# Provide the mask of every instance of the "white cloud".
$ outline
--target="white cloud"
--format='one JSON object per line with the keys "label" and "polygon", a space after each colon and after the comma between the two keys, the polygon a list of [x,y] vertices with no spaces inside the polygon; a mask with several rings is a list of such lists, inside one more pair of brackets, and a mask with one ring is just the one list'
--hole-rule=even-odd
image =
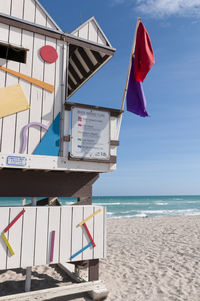
{"label": "white cloud", "polygon": [[200,15],[200,0],[136,0],[136,8],[140,11],[146,14],[154,15],[158,16],[173,15]]}
{"label": "white cloud", "polygon": [[131,5],[140,12],[146,14],[159,17],[175,15],[186,16],[200,16],[200,0],[112,0],[112,4],[114,5],[125,4]]}

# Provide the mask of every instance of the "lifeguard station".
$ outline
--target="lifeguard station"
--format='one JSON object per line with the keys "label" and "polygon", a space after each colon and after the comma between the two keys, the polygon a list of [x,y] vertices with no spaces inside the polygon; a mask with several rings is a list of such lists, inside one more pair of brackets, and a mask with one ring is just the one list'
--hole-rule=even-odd
{"label": "lifeguard station", "polygon": [[[115,52],[99,25],[93,17],[70,34],[64,33],[37,0],[7,0],[0,3],[0,183],[0,196],[19,197],[32,197],[32,206],[12,207],[0,207],[0,269],[27,268],[27,277],[26,290],[30,290],[30,275],[32,266],[54,263],[62,264],[72,262],[78,265],[87,262],[88,266],[88,283],[98,279],[98,271],[99,259],[105,257],[106,251],[106,209],[92,205],[92,184],[99,178],[99,173],[110,172],[116,169],[116,150],[119,143],[116,139],[116,129],[117,119],[121,113],[120,110],[85,104],[69,102],[70,97],[100,69],[106,63],[111,59]],[[51,206],[53,197],[77,197],[77,202],[72,206]],[[36,197],[46,197],[43,201],[39,202]],[[24,293],[20,300],[26,297],[28,293]],[[81,283],[82,287],[87,284]]]}

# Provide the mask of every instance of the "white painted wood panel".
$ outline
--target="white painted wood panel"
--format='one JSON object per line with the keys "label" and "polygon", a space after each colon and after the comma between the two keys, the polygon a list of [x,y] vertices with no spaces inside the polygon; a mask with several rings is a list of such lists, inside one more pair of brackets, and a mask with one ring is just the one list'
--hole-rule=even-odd
{"label": "white painted wood panel", "polygon": [[[82,254],[82,259],[85,260],[93,258],[93,246],[85,250]],[[91,242],[83,226],[80,227],[82,227],[83,235],[83,247],[87,245]],[[89,206],[85,206],[84,209],[84,219],[93,214],[93,207]],[[87,227],[92,237],[92,239],[94,234],[93,223],[93,218],[90,219],[90,220],[86,222]]]}
{"label": "white painted wood panel", "polygon": [[[6,269],[7,255],[7,248],[4,242],[4,241],[0,235],[0,269]],[[2,234],[2,233],[7,226],[8,226],[9,222],[9,208],[3,208],[2,206],[0,213],[1,213],[0,224],[0,234]]]}
{"label": "white painted wood panel", "polygon": [[[32,77],[36,78],[39,80],[43,81],[44,73],[44,62],[40,56],[39,49],[45,45],[45,39],[42,35],[35,34],[34,42],[33,65]],[[31,96],[30,104],[31,108],[30,109],[30,118],[29,122],[41,122],[42,118],[41,114],[42,108],[43,95],[43,91],[44,90],[39,87],[32,85]],[[40,128],[38,127],[31,127],[30,129],[29,127],[28,149],[28,153],[31,155],[39,143],[40,141]]]}
{"label": "white painted wood panel", "polygon": [[11,11],[11,16],[16,17],[22,19],[23,17],[23,16],[24,0],[12,0]]}
{"label": "white painted wood panel", "polygon": [[89,27],[89,26],[90,25],[86,24],[81,28],[80,29],[78,32],[78,36],[85,39],[88,39]]}
{"label": "white painted wood panel", "polygon": [[[54,112],[54,120],[58,114],[61,110],[61,106],[65,99],[65,95],[63,95],[64,100],[63,98],[62,100],[62,89],[63,87],[63,92],[65,92],[66,74],[66,50],[67,52],[66,46],[61,41],[57,41],[57,47],[58,59],[56,62],[55,81],[55,93]],[[62,79],[63,70],[65,72],[64,74],[64,78]],[[62,81],[63,79],[63,83]]]}
{"label": "white painted wood panel", "polygon": [[[8,42],[9,36],[9,26],[4,24],[1,24],[0,37],[0,41],[7,42]],[[4,87],[6,84],[6,78],[7,74],[2,70],[0,70],[0,87]],[[1,151],[2,141],[2,130],[3,118],[0,118],[0,149]],[[4,59],[0,59],[0,65],[5,66],[6,66],[6,60]]]}
{"label": "white painted wood panel", "polygon": [[35,18],[35,13],[36,5],[35,1],[31,0],[25,0],[24,7],[24,20],[31,22],[34,22]]}
{"label": "white painted wood panel", "polygon": [[[95,252],[95,258],[100,258],[104,257],[105,251],[105,242],[102,235],[105,235],[105,226],[102,226],[102,219],[105,224],[105,211],[87,221],[88,228],[95,241],[96,247],[94,248],[87,249],[72,260],[71,256],[89,244],[90,241],[87,236],[83,227],[78,225],[83,219],[87,217],[100,208],[95,206],[63,206],[61,207],[25,207],[25,213],[21,216],[11,228],[5,234],[15,254],[11,256],[3,240],[0,238],[0,269],[25,267],[29,266],[49,264],[50,262],[51,241],[52,231],[55,231],[54,254],[52,263],[77,261],[78,260],[93,259],[93,255]],[[2,232],[23,209],[24,207],[0,207],[0,232]],[[102,215],[97,220],[97,216],[102,214]]]}
{"label": "white painted wood panel", "polygon": [[[26,31],[22,31],[22,46],[25,48],[29,49],[29,51],[27,51],[27,59],[26,64],[20,64],[20,72],[29,76],[31,76],[32,68],[33,45],[34,39],[34,34],[30,32]],[[29,121],[30,109],[25,111],[17,113],[16,128],[15,148],[14,152],[20,153],[19,152],[21,151],[22,143],[22,132],[23,128],[27,125]],[[21,86],[29,104],[30,104],[30,96],[31,94],[32,84],[29,83],[19,78],[19,82]],[[26,146],[25,153],[27,153],[27,148]]]}
{"label": "white painted wood panel", "polygon": [[[47,259],[46,263],[49,264],[49,263],[55,263],[59,262],[59,251],[60,233],[60,217],[61,211],[59,207],[55,208],[54,207],[50,207],[49,210],[49,218],[48,235],[47,254]],[[52,231],[55,231],[54,249],[53,254],[53,261],[51,262],[50,259],[51,250],[52,244]]]}
{"label": "white painted wood panel", "polygon": [[[9,252],[7,253],[9,254],[7,260],[7,269],[12,268],[17,268],[20,266],[21,252],[22,232],[22,226],[23,216],[21,216],[9,230],[8,233],[8,240],[15,254],[16,255],[11,256]],[[22,209],[13,207],[14,208],[11,208],[9,224],[11,223],[16,216],[20,213]]]}
{"label": "white painted wood panel", "polygon": [[97,40],[98,44],[105,45],[107,44],[105,39],[100,31],[98,29],[98,39]]}
{"label": "white painted wood panel", "polygon": [[[50,93],[50,92],[44,90],[43,93],[42,113],[42,123],[49,127],[52,123],[54,119],[54,107],[55,91],[54,93]],[[56,62],[50,64],[45,62],[44,65],[44,81],[55,86],[55,76],[56,66]],[[46,45],[49,45],[56,49],[56,40],[47,37],[46,40]],[[41,140],[42,138],[46,132],[44,129],[41,129]]]}
{"label": "white painted wood panel", "polygon": [[3,0],[5,1],[0,1],[0,12],[5,14],[10,15],[11,0]]}
{"label": "white painted wood panel", "polygon": [[45,207],[46,208],[37,208],[36,219],[36,224],[35,243],[35,250],[34,265],[41,265],[45,263],[46,263],[47,253],[47,237],[48,233],[49,213],[49,208]]}
{"label": "white painted wood panel", "polygon": [[[72,209],[73,213],[72,220],[72,237],[76,237],[76,239],[72,239],[72,255],[74,254],[83,248],[83,233],[82,226],[81,228],[78,224],[83,220],[83,207],[81,206],[74,206]],[[71,261],[75,261],[82,260],[82,253],[75,257],[76,258],[71,259]]]}
{"label": "white painted wood panel", "polygon": [[[14,152],[15,133],[16,125],[16,114],[14,114],[3,118],[2,137],[2,146],[1,151],[4,152]],[[21,29],[16,28],[14,27],[10,27],[9,40],[11,44],[21,45]],[[6,86],[10,86],[13,85],[18,84],[18,78],[15,76],[8,74],[6,74]],[[17,62],[13,61],[8,60],[10,61],[7,61],[7,68],[17,71],[19,71],[19,66],[21,65]]]}
{"label": "white painted wood panel", "polygon": [[[103,257],[102,251],[104,248],[104,238],[103,240],[104,227],[103,222],[104,224],[103,209],[101,212],[94,216],[94,240],[97,247],[94,248],[94,259]],[[94,212],[101,208],[95,207],[93,208]]]}
{"label": "white painted wood panel", "polygon": [[68,207],[62,207],[61,210],[61,219],[60,238],[60,254],[59,261],[61,262],[65,262],[70,261],[71,257],[72,253],[71,255],[72,233],[72,207],[70,206]]}
{"label": "white painted wood panel", "polygon": [[36,3],[36,12],[35,23],[39,24],[40,25],[46,26],[47,22],[47,16],[40,8]]}
{"label": "white painted wood panel", "polygon": [[98,34],[98,30],[96,25],[94,21],[92,19],[90,23],[89,21],[89,36],[88,38],[89,40],[97,43],[98,37],[97,39]]}
{"label": "white painted wood panel", "polygon": [[23,222],[22,242],[21,258],[21,262],[20,266],[23,268],[31,266],[33,266],[34,258],[34,251],[35,235],[35,231],[36,213],[36,209],[32,207],[26,207],[25,210]]}

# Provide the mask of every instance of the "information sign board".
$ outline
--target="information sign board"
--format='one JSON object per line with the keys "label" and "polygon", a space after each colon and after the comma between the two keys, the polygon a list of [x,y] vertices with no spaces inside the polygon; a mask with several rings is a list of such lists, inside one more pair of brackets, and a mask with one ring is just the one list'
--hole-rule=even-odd
{"label": "information sign board", "polygon": [[71,140],[70,156],[76,158],[94,159],[103,160],[109,160],[110,156],[110,114],[109,112],[90,109],[80,108],[76,107],[72,107],[71,114],[72,112],[71,119],[72,119]]}

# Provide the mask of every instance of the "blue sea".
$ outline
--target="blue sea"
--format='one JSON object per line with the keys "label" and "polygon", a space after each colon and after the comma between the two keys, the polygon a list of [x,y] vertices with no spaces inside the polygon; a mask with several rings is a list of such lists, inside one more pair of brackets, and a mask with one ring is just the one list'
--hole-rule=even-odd
{"label": "blue sea", "polygon": [[[200,215],[200,196],[109,196],[99,197],[95,196],[97,197],[93,197],[93,204],[99,205],[107,207],[107,214],[108,218],[137,218],[142,217],[165,216],[175,216],[196,215]],[[0,206],[19,206],[22,202],[22,198],[0,198]],[[59,198],[63,205],[72,204],[77,200],[74,198]],[[30,198],[26,201],[30,203]]]}

